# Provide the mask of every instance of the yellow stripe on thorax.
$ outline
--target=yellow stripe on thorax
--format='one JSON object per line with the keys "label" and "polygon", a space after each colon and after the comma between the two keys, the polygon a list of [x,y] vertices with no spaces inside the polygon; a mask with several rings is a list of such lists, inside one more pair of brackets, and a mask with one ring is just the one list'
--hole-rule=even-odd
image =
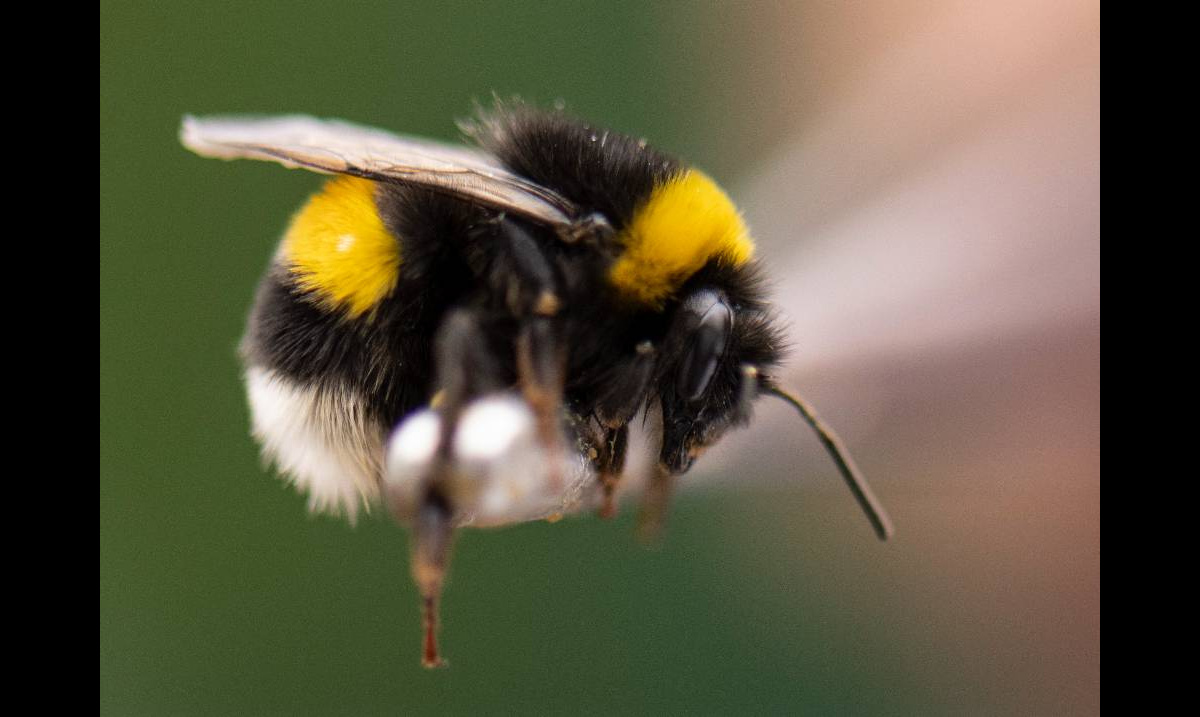
{"label": "yellow stripe on thorax", "polygon": [[750,260],[754,247],[742,218],[726,194],[707,176],[697,170],[688,170],[654,190],[649,200],[639,208],[619,238],[625,249],[609,271],[609,281],[624,297],[643,305],[658,308],[693,274],[713,259],[739,266]]}
{"label": "yellow stripe on thorax", "polygon": [[350,317],[360,316],[373,308],[391,293],[397,282],[400,262],[400,248],[398,240],[388,232],[379,215],[374,198],[375,183],[366,179],[344,176],[329,181],[295,216],[283,241],[282,259],[300,287],[313,293],[325,307],[344,309]]}

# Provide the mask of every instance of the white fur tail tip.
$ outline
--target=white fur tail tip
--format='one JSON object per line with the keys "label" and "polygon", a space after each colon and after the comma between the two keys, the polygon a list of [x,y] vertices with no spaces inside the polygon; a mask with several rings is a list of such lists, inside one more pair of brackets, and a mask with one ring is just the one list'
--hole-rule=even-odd
{"label": "white fur tail tip", "polygon": [[270,370],[251,366],[245,374],[254,435],[261,443],[264,456],[291,482],[308,495],[308,505],[311,511],[345,516],[353,523],[360,509],[368,510],[377,499],[384,430],[368,421],[361,401],[349,391],[327,390],[301,385]]}

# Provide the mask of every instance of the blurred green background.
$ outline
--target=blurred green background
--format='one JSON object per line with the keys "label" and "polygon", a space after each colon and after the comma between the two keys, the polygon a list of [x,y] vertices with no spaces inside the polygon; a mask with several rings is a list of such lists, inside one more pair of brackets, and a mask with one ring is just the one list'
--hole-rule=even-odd
{"label": "blurred green background", "polygon": [[[573,112],[686,157],[728,184],[770,158],[777,143],[820,112],[814,97],[834,96],[854,70],[844,62],[928,25],[886,3],[856,5],[850,13],[804,7],[661,3],[161,3],[102,0],[100,36],[100,707],[105,714],[656,713],[679,714],[1073,714],[1099,710],[1098,369],[1062,393],[1096,409],[1094,462],[1090,433],[1083,442],[1081,480],[1052,494],[1075,522],[1050,513],[1040,528],[950,533],[924,516],[946,514],[944,485],[883,483],[900,531],[894,544],[878,545],[826,464],[816,485],[716,480],[678,499],[664,547],[647,552],[632,539],[632,505],[612,524],[585,517],[461,536],[443,609],[442,641],[451,669],[427,673],[418,665],[419,607],[407,570],[405,533],[384,516],[369,516],[356,527],[305,513],[304,499],[263,468],[251,437],[235,351],[254,287],[290,215],[322,179],[259,162],[230,164],[193,157],[175,139],[182,114],[304,112],[449,140],[473,101],[514,94],[545,104],[562,99]],[[1083,616],[1059,633],[1044,630],[1083,595]],[[1044,500],[1014,503],[1001,498],[995,516],[1034,511]],[[823,22],[842,30],[840,54],[825,54]],[[956,420],[916,402],[935,425]],[[1046,483],[1035,470],[1027,484],[1058,486],[1070,469]],[[971,527],[976,517],[965,507],[952,524]],[[875,456],[902,446],[878,440]],[[1079,338],[1089,359],[1090,332]]]}

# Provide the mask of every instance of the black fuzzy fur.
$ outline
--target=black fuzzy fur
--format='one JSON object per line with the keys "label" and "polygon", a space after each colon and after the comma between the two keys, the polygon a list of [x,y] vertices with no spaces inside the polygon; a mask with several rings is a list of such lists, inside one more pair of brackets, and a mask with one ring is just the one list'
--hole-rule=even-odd
{"label": "black fuzzy fur", "polygon": [[686,169],[680,162],[652,148],[645,142],[580,121],[561,111],[543,111],[517,103],[498,105],[495,111],[464,127],[470,136],[514,172],[555,191],[584,208],[603,214],[617,231],[623,228],[654,189]]}

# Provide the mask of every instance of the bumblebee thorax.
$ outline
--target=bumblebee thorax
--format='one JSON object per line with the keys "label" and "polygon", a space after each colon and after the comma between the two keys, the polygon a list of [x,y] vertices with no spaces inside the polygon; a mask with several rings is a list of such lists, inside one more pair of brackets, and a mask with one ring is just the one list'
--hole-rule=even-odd
{"label": "bumblebee thorax", "polygon": [[708,176],[690,168],[660,184],[637,210],[618,237],[624,250],[607,275],[610,282],[622,296],[640,305],[658,308],[694,274],[712,260],[735,267],[745,265],[752,257],[754,247],[742,217],[726,194]]}

